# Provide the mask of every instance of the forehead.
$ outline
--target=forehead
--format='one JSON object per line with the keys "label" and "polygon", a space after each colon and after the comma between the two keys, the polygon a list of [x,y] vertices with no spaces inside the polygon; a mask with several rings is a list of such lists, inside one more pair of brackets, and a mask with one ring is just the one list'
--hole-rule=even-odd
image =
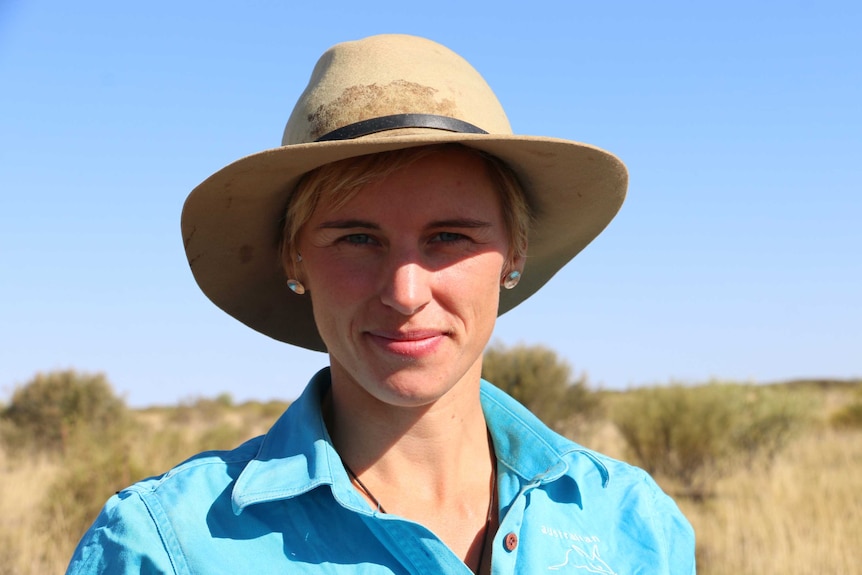
{"label": "forehead", "polygon": [[331,214],[356,210],[386,213],[399,212],[414,215],[426,213],[451,212],[455,214],[463,212],[484,212],[488,217],[499,216],[501,209],[501,198],[489,174],[486,160],[476,153],[458,149],[454,150],[439,150],[417,156],[402,165],[396,159],[394,168],[385,164],[368,166],[368,172],[363,172],[363,165],[345,166],[345,177],[354,181],[332,186],[329,192],[324,191],[312,219],[324,218]]}

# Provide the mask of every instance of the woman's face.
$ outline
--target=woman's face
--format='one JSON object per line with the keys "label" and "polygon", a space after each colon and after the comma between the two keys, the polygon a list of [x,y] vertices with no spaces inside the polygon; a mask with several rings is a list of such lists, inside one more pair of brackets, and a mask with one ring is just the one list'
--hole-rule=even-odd
{"label": "woman's face", "polygon": [[429,405],[463,381],[478,382],[481,372],[481,358],[496,321],[501,277],[505,266],[508,237],[497,191],[492,187],[482,159],[463,151],[447,151],[429,155],[377,182],[367,185],[340,209],[320,206],[300,232],[301,278],[311,295],[316,324],[330,354],[333,385],[352,385],[386,404],[405,406]]}

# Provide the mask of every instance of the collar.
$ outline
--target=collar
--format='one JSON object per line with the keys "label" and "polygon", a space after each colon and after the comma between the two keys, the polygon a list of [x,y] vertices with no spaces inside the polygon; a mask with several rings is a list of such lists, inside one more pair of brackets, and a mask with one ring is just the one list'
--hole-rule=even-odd
{"label": "collar", "polygon": [[[232,494],[233,512],[238,515],[249,505],[292,498],[322,486],[330,486],[333,495],[340,504],[362,514],[371,515],[375,513],[353,487],[328,434],[321,411],[321,403],[331,384],[329,369],[325,368],[313,377],[301,395],[285,412],[262,439],[258,453],[247,465],[237,478]],[[609,477],[607,468],[593,453],[554,433],[524,407],[501,390],[483,380],[481,384],[481,403],[499,463],[525,483],[540,484],[554,481],[582,466],[572,479],[598,474],[603,487],[607,485]],[[587,456],[571,458],[572,453]]]}
{"label": "collar", "polygon": [[608,468],[595,453],[554,432],[525,407],[503,391],[487,381],[482,380],[481,391],[481,401],[487,425],[491,433],[498,462],[503,464],[527,483],[542,484],[558,480],[565,475],[571,476],[576,482],[597,475],[603,487],[607,487],[610,478]]}

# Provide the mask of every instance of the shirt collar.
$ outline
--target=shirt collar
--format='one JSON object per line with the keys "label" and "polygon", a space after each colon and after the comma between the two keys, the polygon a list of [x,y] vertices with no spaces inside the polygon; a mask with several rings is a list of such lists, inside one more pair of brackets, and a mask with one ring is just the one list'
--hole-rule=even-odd
{"label": "shirt collar", "polygon": [[[258,453],[240,473],[232,492],[233,511],[238,515],[248,505],[291,498],[321,486],[330,486],[334,497],[344,506],[365,514],[374,513],[352,486],[327,431],[321,411],[321,403],[330,386],[330,375],[327,367],[316,374],[299,397],[278,420],[263,438]],[[591,473],[599,472],[603,486],[609,480],[607,468],[588,451],[551,431],[523,406],[499,389],[483,380],[481,384],[481,403],[499,462],[527,482],[543,483],[557,480],[571,469],[565,455],[581,451],[588,459],[579,463],[592,468]]]}
{"label": "shirt collar", "polygon": [[233,510],[237,515],[247,506],[263,502],[291,498],[309,491],[317,487],[336,483],[333,470],[344,469],[332,463],[340,461],[327,432],[321,411],[321,402],[330,385],[328,368],[319,372],[312,378],[299,398],[294,401],[263,438],[257,455],[251,460],[238,477],[232,493]]}
{"label": "shirt collar", "polygon": [[[586,478],[597,474],[603,487],[607,486],[610,478],[608,469],[592,452],[552,431],[524,406],[495,386],[483,380],[481,387],[481,401],[487,425],[492,437],[498,461],[529,483],[546,483],[554,481],[567,474],[573,478]],[[571,457],[572,453],[584,457]]]}

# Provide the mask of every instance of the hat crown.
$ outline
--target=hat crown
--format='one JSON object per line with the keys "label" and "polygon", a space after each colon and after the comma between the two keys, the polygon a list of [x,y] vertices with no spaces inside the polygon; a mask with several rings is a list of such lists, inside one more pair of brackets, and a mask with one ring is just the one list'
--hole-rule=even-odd
{"label": "hat crown", "polygon": [[[447,48],[428,39],[406,35],[379,35],[356,41],[341,43],[331,48],[318,60],[305,91],[301,95],[285,127],[282,145],[310,143],[335,130],[365,120],[399,114],[427,114],[453,118],[467,122],[491,134],[512,134],[511,127],[502,106],[484,79],[466,60]],[[375,134],[375,137],[389,137],[430,132],[430,128],[401,128]]]}

